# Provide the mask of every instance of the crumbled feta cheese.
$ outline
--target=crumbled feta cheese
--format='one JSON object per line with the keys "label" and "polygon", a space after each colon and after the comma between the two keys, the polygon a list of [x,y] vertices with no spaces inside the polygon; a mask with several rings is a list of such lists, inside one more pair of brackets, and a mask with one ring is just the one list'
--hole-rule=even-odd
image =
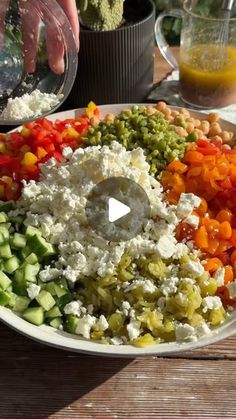
{"label": "crumbled feta cheese", "polygon": [[210,333],[211,331],[208,325],[204,322],[203,322],[198,326],[196,328],[196,333],[198,337],[201,337],[206,335]]}
{"label": "crumbled feta cheese", "polygon": [[153,284],[151,280],[147,279],[138,279],[138,280],[131,281],[133,282],[126,288],[125,288],[124,292],[128,292],[141,286],[144,292],[145,293],[154,293],[157,289],[157,287]]}
{"label": "crumbled feta cheese", "polygon": [[180,198],[177,205],[177,215],[181,218],[185,218],[191,215],[192,211],[200,205],[201,201],[201,199],[192,193],[182,193],[180,196]]}
{"label": "crumbled feta cheese", "polygon": [[109,325],[104,315],[100,315],[99,319],[97,320],[96,325],[100,331],[104,331],[108,329],[109,327]]}
{"label": "crumbled feta cheese", "polygon": [[195,278],[196,278],[200,276],[204,273],[204,268],[200,262],[198,261],[189,260],[186,264],[185,267],[188,272]]}
{"label": "crumbled feta cheese", "polygon": [[199,224],[199,217],[195,215],[189,215],[185,220],[185,222],[194,228],[197,228]]}
{"label": "crumbled feta cheese", "polygon": [[222,302],[220,298],[221,297],[215,296],[206,296],[208,297],[204,297],[202,301],[203,312],[205,313],[208,310],[218,309],[218,308],[222,307]]}
{"label": "crumbled feta cheese", "polygon": [[160,290],[164,296],[168,296],[169,294],[173,294],[177,292],[177,285],[179,282],[180,281],[178,277],[170,277],[172,278],[168,278],[164,279],[164,280],[160,287]]}
{"label": "crumbled feta cheese", "polygon": [[141,331],[140,328],[141,323],[139,321],[135,320],[132,319],[128,325],[127,324],[127,329],[129,337],[129,338],[131,341],[135,339],[139,336]]}
{"label": "crumbled feta cheese", "polygon": [[79,300],[75,301],[73,301],[65,305],[64,310],[65,314],[69,315],[70,314],[76,316],[80,316],[81,312],[81,310],[82,302]]}
{"label": "crumbled feta cheese", "polygon": [[131,308],[131,306],[129,302],[127,301],[123,301],[121,305],[121,311],[126,317],[127,315],[128,317],[129,311]]}
{"label": "crumbled feta cheese", "polygon": [[187,255],[189,253],[189,249],[187,245],[182,243],[178,243],[175,245],[175,249],[173,255],[172,254],[173,259],[181,259],[181,257]]}
{"label": "crumbled feta cheese", "polygon": [[158,241],[155,248],[160,257],[164,259],[168,259],[168,258],[172,257],[175,251],[176,242],[174,238],[174,237],[165,235],[167,236],[162,236]]}
{"label": "crumbled feta cheese", "polygon": [[224,285],[224,284],[225,268],[220,268],[215,272],[215,276],[214,277],[216,282],[218,286],[220,286]]}
{"label": "crumbled feta cheese", "polygon": [[110,339],[110,342],[114,345],[122,345],[123,343],[123,342],[122,338],[116,337],[114,337]]}
{"label": "crumbled feta cheese", "polygon": [[45,266],[45,268],[39,273],[39,277],[41,281],[46,282],[53,280],[59,277],[61,275],[62,271],[56,268],[52,268],[49,266]]}
{"label": "crumbled feta cheese", "polygon": [[29,298],[32,300],[36,298],[40,292],[41,288],[40,286],[33,283],[28,286],[27,291]]}
{"label": "crumbled feta cheese", "polygon": [[64,148],[62,153],[64,158],[69,158],[73,155],[73,151],[70,147],[66,147]]}
{"label": "crumbled feta cheese", "polygon": [[8,100],[7,105],[3,111],[0,115],[0,119],[11,120],[19,120],[26,119],[38,116],[50,111],[52,109],[58,104],[63,97],[63,95],[56,95],[52,93],[43,93],[36,89],[30,94],[26,93],[20,97],[10,98]]}
{"label": "crumbled feta cheese", "polygon": [[81,335],[85,338],[88,339],[90,338],[90,333],[92,326],[96,323],[96,319],[95,317],[88,314],[83,317],[79,319],[78,320],[77,326],[76,329],[76,334]]}
{"label": "crumbled feta cheese", "polygon": [[188,341],[194,341],[198,338],[196,338],[196,333],[194,328],[188,324],[184,323],[186,324],[180,324],[176,325],[175,333],[177,342]]}

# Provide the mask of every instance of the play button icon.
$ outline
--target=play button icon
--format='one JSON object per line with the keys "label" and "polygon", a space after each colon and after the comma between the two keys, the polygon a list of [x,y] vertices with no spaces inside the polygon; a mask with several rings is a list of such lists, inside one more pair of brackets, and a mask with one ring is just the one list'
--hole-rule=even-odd
{"label": "play button icon", "polygon": [[109,198],[108,203],[109,207],[108,212],[108,216],[109,222],[114,222],[131,212],[131,208],[114,198]]}
{"label": "play button icon", "polygon": [[111,177],[99,183],[92,189],[87,198],[86,211],[87,220],[91,228],[100,236],[106,240],[116,242],[129,240],[142,232],[150,218],[150,204],[146,193],[141,186],[132,180],[122,177]]}

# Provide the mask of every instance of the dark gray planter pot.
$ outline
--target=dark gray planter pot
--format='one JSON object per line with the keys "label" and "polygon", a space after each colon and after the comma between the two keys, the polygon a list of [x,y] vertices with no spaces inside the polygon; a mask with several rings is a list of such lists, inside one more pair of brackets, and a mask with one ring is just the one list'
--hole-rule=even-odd
{"label": "dark gray planter pot", "polygon": [[69,109],[85,106],[91,100],[95,101],[98,105],[102,104],[117,103],[133,103],[144,102],[152,86],[153,81],[154,61],[154,37],[155,7],[152,0],[126,0],[124,16],[129,20],[131,15],[135,23],[130,23],[113,31],[99,32],[95,32],[81,28],[80,39],[81,45],[78,60],[78,70],[75,82],[71,92],[63,107]]}

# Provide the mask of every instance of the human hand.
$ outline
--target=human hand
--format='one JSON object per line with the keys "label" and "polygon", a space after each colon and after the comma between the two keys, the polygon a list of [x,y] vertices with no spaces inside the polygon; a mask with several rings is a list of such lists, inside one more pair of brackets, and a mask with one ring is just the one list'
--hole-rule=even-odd
{"label": "human hand", "polygon": [[[36,65],[37,52],[39,32],[40,15],[43,15],[43,20],[45,24],[47,52],[49,65],[52,71],[57,74],[62,74],[64,71],[64,48],[62,39],[55,20],[52,18],[53,12],[51,1],[43,0],[42,7],[39,5],[37,0],[19,0],[19,10],[21,18],[23,38],[23,48],[25,68],[28,73],[34,73]],[[74,36],[77,48],[79,51],[79,25],[78,14],[75,0],[57,0],[57,2],[63,9],[70,23]],[[1,0],[0,11],[0,49],[3,43],[3,38],[5,23],[5,18],[9,3],[10,0]]]}

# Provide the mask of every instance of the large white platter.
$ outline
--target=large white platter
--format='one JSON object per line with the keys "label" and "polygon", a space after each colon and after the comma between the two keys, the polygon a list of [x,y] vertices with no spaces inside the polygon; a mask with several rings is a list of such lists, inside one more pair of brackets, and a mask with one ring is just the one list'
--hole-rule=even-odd
{"label": "large white platter", "polygon": [[[208,345],[230,336],[236,333],[236,310],[232,313],[230,317],[223,325],[204,337],[195,342],[181,344],[175,343],[169,343],[152,345],[145,348],[136,348],[130,345],[119,346],[109,345],[105,345],[84,339],[82,337],[71,335],[65,332],[59,331],[45,325],[38,327],[27,322],[7,308],[0,307],[0,320],[13,329],[22,334],[39,342],[61,349],[97,355],[122,357],[157,356],[165,355],[195,349],[203,346]],[[109,112],[116,114],[123,109],[132,106],[129,104],[120,104],[118,105],[108,105],[100,106],[103,115]],[[59,119],[73,118],[83,110],[81,109],[53,114],[47,118],[52,120]],[[220,121],[224,130],[228,130],[236,133],[236,126],[226,121]],[[192,114],[199,119],[204,119],[203,113],[193,111]]]}

